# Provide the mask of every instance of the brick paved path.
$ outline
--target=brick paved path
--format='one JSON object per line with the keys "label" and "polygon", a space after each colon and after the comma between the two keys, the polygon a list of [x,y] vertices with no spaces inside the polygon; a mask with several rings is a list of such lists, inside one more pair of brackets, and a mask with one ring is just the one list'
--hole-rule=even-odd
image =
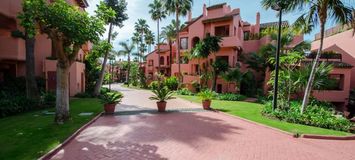
{"label": "brick paved path", "polygon": [[[240,119],[213,112],[173,112],[162,114],[157,114],[149,112],[144,112],[137,114],[130,114],[115,116],[108,116],[102,117],[84,131],[71,142],[66,147],[52,158],[69,160],[83,159],[88,160],[92,159],[143,160],[175,159],[182,160],[283,160],[354,160],[355,141],[312,140],[310,139],[294,138],[274,130],[250,123]],[[117,88],[124,92],[126,96],[122,105],[135,106],[130,108],[155,108],[155,104],[148,101],[149,91],[126,90],[121,88]],[[171,102],[175,108],[197,107],[195,105],[179,99],[175,102],[184,102],[184,107]]]}

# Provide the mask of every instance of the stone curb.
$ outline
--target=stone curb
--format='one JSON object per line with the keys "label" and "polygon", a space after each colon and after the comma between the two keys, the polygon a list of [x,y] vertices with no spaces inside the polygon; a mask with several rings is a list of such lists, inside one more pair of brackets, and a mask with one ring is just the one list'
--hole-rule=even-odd
{"label": "stone curb", "polygon": [[53,149],[38,159],[41,160],[49,160],[51,158],[61,150],[65,146],[77,136],[85,129],[103,115],[103,112],[100,113],[95,117],[87,123],[80,128],[70,136],[63,142]]}
{"label": "stone curb", "polygon": [[320,135],[304,134],[300,136],[303,138],[312,139],[316,139],[331,140],[355,140],[355,135],[349,136],[334,136]]}

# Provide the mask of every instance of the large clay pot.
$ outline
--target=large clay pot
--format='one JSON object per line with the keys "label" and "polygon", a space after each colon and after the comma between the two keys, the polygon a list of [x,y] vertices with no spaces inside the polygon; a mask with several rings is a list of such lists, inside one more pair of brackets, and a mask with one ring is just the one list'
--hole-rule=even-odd
{"label": "large clay pot", "polygon": [[165,112],[166,108],[166,106],[167,102],[163,101],[159,101],[161,102],[157,102],[158,112]]}
{"label": "large clay pot", "polygon": [[210,110],[211,108],[210,109],[211,104],[211,100],[204,100],[202,101],[203,107],[205,110]]}
{"label": "large clay pot", "polygon": [[113,114],[115,111],[115,106],[118,104],[115,103],[113,104],[104,104],[104,109],[106,114]]}

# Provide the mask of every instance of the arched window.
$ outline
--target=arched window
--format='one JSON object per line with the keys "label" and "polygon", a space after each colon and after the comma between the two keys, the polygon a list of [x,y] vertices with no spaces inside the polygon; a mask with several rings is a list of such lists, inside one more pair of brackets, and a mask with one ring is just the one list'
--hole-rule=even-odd
{"label": "arched window", "polygon": [[192,40],[192,48],[193,48],[197,45],[195,44],[199,44],[197,43],[201,40],[200,39],[199,37],[194,37]]}

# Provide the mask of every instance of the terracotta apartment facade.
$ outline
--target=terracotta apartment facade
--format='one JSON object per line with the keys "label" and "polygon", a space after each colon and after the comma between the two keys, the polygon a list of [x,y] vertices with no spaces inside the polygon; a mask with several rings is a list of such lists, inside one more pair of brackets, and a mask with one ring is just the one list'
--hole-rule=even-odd
{"label": "terracotta apartment facade", "polygon": [[[271,42],[270,37],[259,37],[262,30],[270,27],[274,27],[278,24],[274,22],[268,23],[260,23],[260,13],[256,13],[256,20],[255,25],[245,21],[243,21],[240,15],[240,9],[231,9],[231,7],[225,3],[209,6],[203,5],[203,13],[199,16],[195,18],[191,18],[191,13],[188,14],[186,25],[180,32],[180,53],[181,57],[180,64],[183,82],[186,87],[193,90],[192,83],[201,81],[199,70],[212,64],[216,59],[220,59],[224,60],[228,63],[230,68],[240,67],[243,71],[247,71],[247,65],[242,63],[240,57],[240,55],[258,51],[260,47]],[[146,56],[147,62],[145,69],[147,78],[152,80],[155,72],[157,72],[158,63],[160,60],[163,69],[162,74],[179,76],[178,66],[176,59],[177,56],[176,45],[174,42],[172,52],[172,65],[168,64],[170,59],[169,55],[170,51],[168,45],[161,45],[161,57],[159,57],[156,50]],[[190,59],[186,61],[183,60],[191,49],[201,40],[202,40],[207,36],[218,36],[222,37],[221,48],[219,52],[211,55],[205,59]],[[224,81],[221,77],[218,77],[217,82],[217,92],[236,92],[236,84]],[[295,37],[293,44],[297,44],[303,41],[303,35]],[[283,25],[288,25],[288,22],[283,22]],[[209,81],[208,83],[209,87],[213,81]]]}
{"label": "terracotta apartment facade", "polygon": [[[183,84],[193,91],[192,82],[200,82],[200,75],[198,72],[200,66],[205,66],[210,64],[217,59],[223,59],[228,63],[230,68],[240,67],[242,71],[247,71],[247,65],[240,60],[240,55],[256,52],[264,45],[272,42],[269,36],[260,37],[260,33],[265,29],[269,27],[276,27],[278,22],[264,23],[260,23],[260,14],[256,12],[256,20],[255,24],[244,21],[240,15],[240,8],[232,9],[226,3],[214,5],[209,7],[203,6],[203,14],[195,18],[191,18],[191,13],[188,14],[187,26],[180,31],[180,48],[182,57],[192,49],[197,43],[208,35],[222,37],[221,48],[219,52],[209,56],[207,59],[199,60],[189,60],[187,63],[181,62],[181,72],[183,76]],[[338,106],[347,106],[350,90],[355,88],[355,70],[352,66],[355,62],[355,39],[351,35],[353,31],[346,31],[333,36],[328,33],[328,37],[325,40],[325,51],[334,51],[339,55],[334,58],[326,59],[322,56],[322,61],[326,61],[333,64],[334,68],[330,76],[337,79],[338,85],[337,89],[322,91],[314,91],[313,94],[317,99],[335,103]],[[173,63],[169,64],[170,57],[169,55],[170,51],[167,45],[161,45],[161,57],[159,57],[156,50],[146,56],[147,62],[145,66],[145,72],[148,79],[153,80],[158,67],[158,61],[162,64],[162,72],[168,76],[173,75],[178,76],[178,65],[176,61],[177,53],[175,44],[173,44],[172,55]],[[236,92],[236,84],[224,81],[220,76],[217,81],[217,92]],[[296,45],[303,41],[303,34],[295,37],[291,45],[292,46]],[[316,39],[312,44],[312,51],[316,50],[319,45],[319,40]],[[264,82],[264,90],[267,91],[268,87],[266,83],[271,76],[267,73]],[[312,56],[309,55],[307,61],[312,61]],[[284,26],[289,24],[287,22],[283,22]],[[326,32],[330,32],[335,29],[331,29]],[[211,80],[207,85],[211,86]]]}
{"label": "terracotta apartment facade", "polygon": [[[22,0],[2,0],[0,7],[0,81],[4,80],[7,76],[18,77],[25,76],[26,67],[25,66],[26,59],[25,52],[25,43],[23,39],[13,37],[11,33],[16,30],[22,30],[22,27],[18,24],[20,23],[17,17],[18,13],[22,11]],[[49,91],[55,91],[56,87],[56,66],[57,62],[55,57],[52,53],[51,40],[45,35],[36,35],[35,54],[35,72],[36,76],[43,77],[46,81],[46,89]],[[85,91],[85,66],[83,62],[85,55],[91,48],[91,44],[83,46],[78,55],[76,62],[71,65],[69,79],[70,87],[70,96],[73,96],[78,93]],[[68,3],[74,5],[79,6],[82,11],[89,5],[85,0],[67,0]]]}

